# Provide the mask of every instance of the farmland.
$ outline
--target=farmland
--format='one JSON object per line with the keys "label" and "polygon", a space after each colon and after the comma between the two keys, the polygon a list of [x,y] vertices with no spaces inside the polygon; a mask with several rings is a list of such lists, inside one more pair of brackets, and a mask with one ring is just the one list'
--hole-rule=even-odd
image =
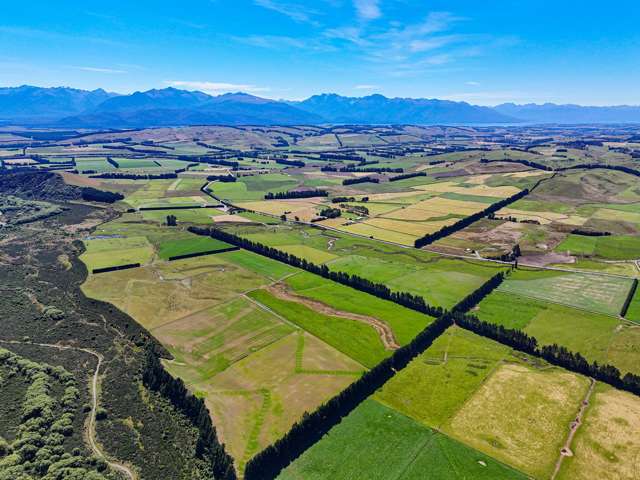
{"label": "farmland", "polygon": [[[627,438],[623,426],[633,423],[637,412],[637,398],[598,384],[592,394],[589,379],[537,361],[486,339],[453,327],[383,387],[373,398],[366,401],[282,473],[279,478],[350,478],[357,472],[366,472],[372,478],[463,478],[470,474],[475,478],[549,478],[555,469],[560,450],[566,442],[568,428],[586,397],[590,402],[571,448],[574,454],[561,463],[559,478],[587,478],[588,474],[581,471],[577,477],[570,476],[586,466],[591,459],[597,460],[598,469],[613,465],[613,472],[603,472],[604,478],[631,478],[638,441]],[[608,428],[616,438],[626,438],[630,449],[614,465],[611,455],[597,447],[607,440],[591,437],[604,429],[596,427],[607,415],[603,410],[621,417]],[[457,462],[442,471],[441,461]],[[448,450],[435,459],[430,456],[443,448]]]}
{"label": "farmland", "polygon": [[[24,274],[48,276],[39,254],[55,234],[66,248],[51,259],[58,274],[79,275],[84,295],[68,299],[86,302],[87,320],[66,327],[67,318],[83,311],[43,301],[39,284],[4,301],[10,311],[35,311],[11,339],[27,342],[33,331],[58,332],[52,341],[77,346],[111,334],[101,354],[119,356],[118,376],[131,382],[125,399],[116,399],[113,384],[105,383],[108,404],[114,404],[99,433],[116,457],[146,472],[177,462],[171,478],[211,478],[193,475],[197,431],[212,445],[211,427],[233,461],[230,477],[262,478],[255,468],[264,459],[289,466],[264,478],[539,479],[633,478],[639,442],[630,434],[640,422],[633,380],[640,372],[640,292],[630,298],[640,259],[640,195],[635,174],[609,168],[635,168],[633,135],[621,127],[589,131],[571,128],[515,127],[209,127],[83,132],[80,141],[30,139],[25,148],[0,148],[3,169],[37,176],[63,171],[42,184],[10,185],[0,217],[3,267],[14,269],[23,261],[39,265]],[[163,441],[174,434],[185,445],[183,455],[159,460],[147,437],[167,426]],[[145,405],[162,421],[123,417],[121,403],[131,400],[138,413]],[[163,401],[182,409],[184,432],[168,420]],[[15,230],[30,239],[29,250],[14,257]],[[11,222],[16,205],[31,209],[24,228]],[[80,223],[57,228],[58,223],[82,208],[90,209]],[[112,203],[94,202],[97,194],[86,187],[113,192]],[[443,313],[462,305],[465,311],[436,318],[419,312]],[[415,248],[416,239],[435,234],[422,248]],[[113,382],[108,361],[101,377]],[[563,169],[589,161],[590,168]],[[589,365],[570,363],[579,354]]]}

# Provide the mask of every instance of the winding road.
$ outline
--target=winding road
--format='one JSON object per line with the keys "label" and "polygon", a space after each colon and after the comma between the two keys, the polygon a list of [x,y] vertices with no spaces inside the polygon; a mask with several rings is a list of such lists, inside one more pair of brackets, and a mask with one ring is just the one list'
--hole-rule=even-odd
{"label": "winding road", "polygon": [[62,350],[71,350],[80,351],[94,356],[97,360],[96,367],[92,377],[91,386],[92,407],[89,419],[87,431],[87,437],[90,448],[94,455],[104,460],[108,466],[130,480],[137,480],[137,475],[130,468],[123,464],[110,461],[99,445],[96,438],[96,418],[99,401],[99,392],[98,392],[100,368],[104,357],[99,353],[90,349],[78,347],[30,342],[24,342],[0,339],[0,343],[37,346]]}

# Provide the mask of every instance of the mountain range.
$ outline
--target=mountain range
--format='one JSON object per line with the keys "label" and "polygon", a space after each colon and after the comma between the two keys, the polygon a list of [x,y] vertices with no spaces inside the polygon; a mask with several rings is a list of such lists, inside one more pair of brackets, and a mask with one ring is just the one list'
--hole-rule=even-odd
{"label": "mountain range", "polygon": [[377,94],[363,97],[347,97],[334,94],[315,95],[303,101],[279,101],[261,98],[243,93],[230,93],[216,96],[173,88],[156,89],[124,95],[107,92],[101,89],[90,91],[62,87],[45,88],[26,86],[0,88],[0,122],[6,124],[74,128],[137,128],[157,126],[209,125],[286,125],[335,124],[478,124],[533,123],[550,124],[640,123],[640,106],[593,107],[576,105],[536,104],[519,105],[508,103],[493,107],[477,106],[468,103],[434,99],[390,98]]}

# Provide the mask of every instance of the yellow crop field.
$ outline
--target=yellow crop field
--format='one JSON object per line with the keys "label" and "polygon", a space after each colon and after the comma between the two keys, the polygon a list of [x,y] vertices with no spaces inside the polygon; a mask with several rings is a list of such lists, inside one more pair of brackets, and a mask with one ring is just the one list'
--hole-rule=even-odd
{"label": "yellow crop field", "polygon": [[452,219],[443,221],[438,221],[421,223],[415,222],[407,222],[396,220],[392,220],[384,218],[375,218],[366,221],[365,224],[380,228],[414,236],[414,237],[421,236],[432,233],[449,224],[455,223],[456,219]]}
{"label": "yellow crop field", "polygon": [[423,221],[432,218],[446,216],[452,214],[467,216],[485,209],[488,205],[481,203],[468,201],[454,200],[438,197],[434,197],[402,209],[393,211],[382,216],[388,218],[403,220]]}
{"label": "yellow crop field", "polygon": [[[576,215],[569,215],[552,212],[546,212],[530,211],[507,208],[503,208],[495,214],[499,217],[504,217],[509,216],[514,217],[519,220],[534,220],[540,222],[540,224],[545,225],[552,223],[559,223],[576,226],[582,226],[589,218]],[[615,212],[618,213],[627,214],[627,212]],[[606,217],[597,217],[600,218],[608,218]],[[610,212],[614,210],[606,210]]]}
{"label": "yellow crop field", "polygon": [[545,175],[549,174],[548,173],[540,170],[530,170],[532,171],[513,172],[504,174],[505,176],[515,178],[522,178],[535,177]]}
{"label": "yellow crop field", "polygon": [[280,216],[288,212],[287,216],[297,216],[304,221],[308,221],[316,216],[316,207],[321,203],[310,201],[305,199],[304,201],[292,200],[269,200],[253,202],[243,202],[238,204],[239,207],[257,212]]}
{"label": "yellow crop field", "polygon": [[364,223],[358,223],[347,226],[340,227],[340,230],[361,235],[369,236],[381,240],[407,245],[413,245],[416,237],[410,235],[383,229],[372,225],[368,225]]}
{"label": "yellow crop field", "polygon": [[477,185],[481,185],[485,183],[485,180],[491,176],[492,175],[486,174],[480,174],[482,175],[477,175],[471,176],[466,178],[464,183]]}

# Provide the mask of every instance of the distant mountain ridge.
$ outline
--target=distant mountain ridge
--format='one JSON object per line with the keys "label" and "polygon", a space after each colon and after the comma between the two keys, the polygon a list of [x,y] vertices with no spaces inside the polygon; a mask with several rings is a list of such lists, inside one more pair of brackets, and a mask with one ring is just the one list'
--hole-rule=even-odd
{"label": "distant mountain ridge", "polygon": [[488,107],[475,106],[467,103],[433,99],[390,98],[377,94],[364,97],[345,97],[334,94],[323,94],[313,96],[301,102],[292,102],[293,105],[306,111],[320,115],[330,123],[379,124],[408,124],[445,123],[508,123],[519,122],[517,118],[497,112]]}
{"label": "distant mountain ridge", "polygon": [[436,99],[390,98],[377,94],[361,97],[349,97],[332,94],[315,95],[303,101],[277,101],[258,97],[244,93],[231,93],[215,96],[196,91],[187,91],[174,88],[156,89],[124,95],[107,92],[101,89],[89,91],[64,87],[46,88],[25,85],[20,87],[0,88],[0,122],[68,128],[139,128],[159,126],[210,125],[262,125],[357,124],[483,124],[528,123],[582,124],[605,123],[640,123],[640,106],[591,107],[574,105],[536,104],[519,105],[508,103],[492,107],[478,106],[467,103]]}

